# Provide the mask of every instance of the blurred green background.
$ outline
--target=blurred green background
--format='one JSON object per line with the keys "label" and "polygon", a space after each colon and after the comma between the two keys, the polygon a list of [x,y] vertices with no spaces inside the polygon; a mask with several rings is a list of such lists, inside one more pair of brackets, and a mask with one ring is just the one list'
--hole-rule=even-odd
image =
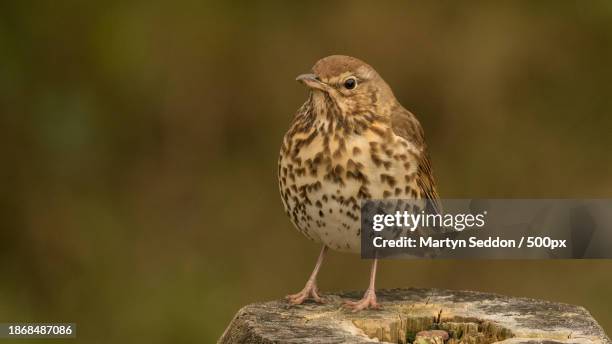
{"label": "blurred green background", "polygon": [[[275,174],[279,144],[293,114],[305,99],[307,92],[293,77],[308,70],[319,58],[336,53],[354,55],[372,64],[392,87],[403,105],[417,114],[425,129],[442,197],[612,197],[612,95],[612,1],[416,2],[234,2],[230,3],[137,1],[5,1],[0,4],[0,192],[0,321],[72,321],[78,323],[79,342],[206,343],[215,341],[238,309],[247,303],[278,298],[302,288],[320,248],[295,231],[282,210]],[[378,287],[430,287],[472,289],[579,304],[590,310],[608,333],[612,332],[612,261],[384,261],[379,270]],[[351,255],[331,253],[320,274],[321,290],[362,289],[367,285],[369,263]]]}

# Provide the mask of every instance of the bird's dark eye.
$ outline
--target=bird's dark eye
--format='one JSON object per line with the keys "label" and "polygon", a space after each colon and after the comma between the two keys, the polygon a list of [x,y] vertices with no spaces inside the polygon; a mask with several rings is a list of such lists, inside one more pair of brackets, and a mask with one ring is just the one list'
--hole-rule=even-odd
{"label": "bird's dark eye", "polygon": [[357,84],[357,82],[355,78],[348,78],[348,79],[344,81],[344,86],[345,88],[350,90],[355,88]]}

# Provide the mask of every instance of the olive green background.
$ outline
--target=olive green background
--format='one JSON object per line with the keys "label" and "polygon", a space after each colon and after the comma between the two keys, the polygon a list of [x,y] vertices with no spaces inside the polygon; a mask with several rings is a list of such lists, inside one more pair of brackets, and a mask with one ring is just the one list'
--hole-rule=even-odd
{"label": "olive green background", "polygon": [[[441,197],[508,197],[612,197],[612,113],[612,1],[402,2],[235,2],[231,3],[134,1],[3,1],[0,5],[0,225],[0,321],[76,321],[79,342],[208,343],[217,339],[235,312],[244,304],[277,298],[302,288],[320,248],[295,231],[282,210],[275,177],[279,143],[294,113],[308,94],[294,79],[322,57],[338,53],[356,56],[372,64],[392,87],[401,103],[417,115],[425,128]],[[612,261],[385,261],[380,265],[378,287],[430,287],[480,290],[579,304],[588,308],[609,334],[612,330]],[[321,290],[362,289],[367,285],[369,263],[356,256],[332,253],[321,270]]]}

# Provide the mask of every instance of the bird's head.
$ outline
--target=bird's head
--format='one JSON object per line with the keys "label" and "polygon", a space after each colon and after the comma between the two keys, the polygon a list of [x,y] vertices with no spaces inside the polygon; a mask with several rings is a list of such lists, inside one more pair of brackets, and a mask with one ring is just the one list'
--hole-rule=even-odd
{"label": "bird's head", "polygon": [[396,101],[391,89],[375,70],[368,64],[354,57],[339,55],[332,55],[319,60],[312,69],[312,73],[299,75],[296,80],[304,84],[312,90],[311,100],[318,113],[325,112],[328,116],[330,111],[338,110],[336,114],[345,117],[365,113],[374,113],[382,116]]}

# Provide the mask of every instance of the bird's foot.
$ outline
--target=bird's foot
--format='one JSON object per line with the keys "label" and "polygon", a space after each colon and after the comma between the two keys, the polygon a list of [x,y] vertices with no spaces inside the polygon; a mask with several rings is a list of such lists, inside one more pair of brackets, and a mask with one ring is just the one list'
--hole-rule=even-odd
{"label": "bird's foot", "polygon": [[345,307],[351,309],[353,313],[367,308],[375,309],[379,309],[382,307],[377,303],[375,291],[372,289],[368,289],[365,293],[362,299],[358,301],[346,301],[344,304]]}
{"label": "bird's foot", "polygon": [[318,303],[324,303],[324,301],[318,294],[318,289],[315,282],[308,281],[303,289],[299,292],[295,294],[287,295],[286,299],[290,304],[297,305],[302,304],[306,299],[311,298]]}

